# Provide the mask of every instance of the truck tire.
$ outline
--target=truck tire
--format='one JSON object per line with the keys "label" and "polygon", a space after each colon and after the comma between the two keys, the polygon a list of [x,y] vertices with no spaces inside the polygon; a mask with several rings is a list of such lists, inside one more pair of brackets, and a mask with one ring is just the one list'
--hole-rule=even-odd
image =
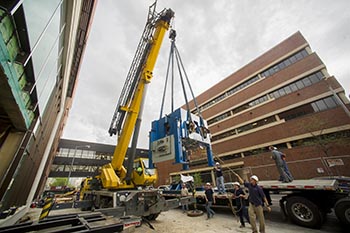
{"label": "truck tire", "polygon": [[350,224],[350,198],[346,197],[337,201],[334,207],[335,214],[342,224],[349,226]]}
{"label": "truck tire", "polygon": [[292,221],[298,225],[311,228],[319,229],[323,223],[323,219],[321,211],[319,209],[316,204],[306,198],[298,196],[293,196],[288,198],[287,199],[286,208],[288,215]]}

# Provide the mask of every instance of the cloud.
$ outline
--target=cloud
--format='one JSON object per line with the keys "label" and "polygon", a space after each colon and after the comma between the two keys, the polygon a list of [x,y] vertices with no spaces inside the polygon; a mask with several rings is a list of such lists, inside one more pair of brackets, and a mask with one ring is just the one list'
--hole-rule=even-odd
{"label": "cloud", "polygon": [[[261,55],[297,31],[301,31],[313,49],[320,57],[326,65],[330,74],[335,76],[349,95],[350,79],[349,61],[350,51],[350,29],[348,25],[350,18],[350,5],[347,0],[343,0],[335,2],[330,0],[278,1],[269,0],[261,1],[213,1],[205,0],[181,1],[171,0],[165,1],[158,0],[157,11],[171,7],[175,12],[175,20],[173,26],[177,31],[177,44],[195,95],[198,95]],[[136,0],[120,1],[105,0],[98,2],[97,8],[80,73],[77,91],[63,137],[94,142],[116,144],[116,138],[108,135],[108,128],[132,60],[145,24],[149,6],[153,1],[140,1]],[[148,86],[148,90],[138,146],[142,148],[148,148],[148,132],[151,127],[151,121],[159,118],[162,95],[170,45],[166,35],[156,65],[152,82]],[[175,109],[184,103],[182,92],[177,83],[175,98]],[[164,113],[170,113],[170,98],[168,95]]]}

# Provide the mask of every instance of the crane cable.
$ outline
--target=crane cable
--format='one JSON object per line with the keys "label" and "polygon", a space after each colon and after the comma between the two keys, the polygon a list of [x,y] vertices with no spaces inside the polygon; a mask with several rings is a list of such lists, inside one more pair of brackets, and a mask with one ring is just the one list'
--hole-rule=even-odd
{"label": "crane cable", "polygon": [[174,29],[171,29],[169,35],[170,41],[171,39],[171,44],[168,62],[162,98],[160,115],[159,119],[162,119],[166,93],[169,80],[169,76],[171,73],[171,112],[174,112],[174,76],[175,78],[174,71],[174,56],[180,80],[187,110],[187,119],[190,125],[195,126],[192,120],[190,108],[188,98],[186,92],[184,77],[186,80],[186,82],[189,89],[196,109],[200,120],[199,125],[202,130],[204,131],[200,131],[200,135],[205,138],[207,135],[203,135],[210,131],[205,127],[203,118],[199,108],[191,85],[188,76],[186,72],[179,52],[175,44],[176,32]]}

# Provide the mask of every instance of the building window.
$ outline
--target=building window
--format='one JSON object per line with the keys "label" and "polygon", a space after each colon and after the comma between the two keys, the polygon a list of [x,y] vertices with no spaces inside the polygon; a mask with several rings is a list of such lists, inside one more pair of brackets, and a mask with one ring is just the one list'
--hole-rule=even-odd
{"label": "building window", "polygon": [[[269,94],[271,98],[275,98],[276,99],[283,96],[311,85],[318,82],[323,79],[323,75],[321,71],[318,71],[299,80],[281,88]],[[247,109],[264,102],[268,100],[268,96],[262,96],[244,105],[238,107],[232,110],[233,114],[236,114]],[[231,115],[230,111],[216,117],[212,119],[208,120],[208,125],[210,125],[216,122],[223,120]]]}
{"label": "building window", "polygon": [[243,156],[239,153],[235,153],[237,154],[233,154],[222,156],[221,159],[222,160],[224,161],[233,159],[237,158],[241,158]]}
{"label": "building window", "polygon": [[[304,105],[279,114],[280,119],[285,119],[286,121],[290,120],[309,114],[316,112],[322,111],[336,107],[338,104],[335,98],[332,96],[314,102],[309,104]],[[236,129],[231,130],[212,137],[212,142],[237,134],[248,131],[255,128],[258,128],[264,125],[269,124],[276,121],[275,117],[271,116],[262,120],[257,121],[240,127]]]}
{"label": "building window", "polygon": [[309,145],[314,145],[318,144],[324,140],[326,140],[329,144],[331,141],[335,141],[349,138],[350,136],[350,130],[344,130],[346,131],[334,132],[336,133],[325,134],[313,137],[296,140],[291,142],[292,147],[304,146],[306,145],[311,146]]}
{"label": "building window", "polygon": [[264,102],[268,100],[268,97],[266,96],[262,96],[246,104],[234,109],[227,112],[216,117],[212,119],[208,120],[208,125],[210,125],[214,123],[222,120],[232,115],[231,112],[232,110],[233,114],[235,114],[250,108],[254,106]]}
{"label": "building window", "polygon": [[[43,113],[48,103],[50,97],[55,86],[60,68],[62,45],[61,41],[64,37],[64,17],[62,17],[64,8],[62,6],[62,1],[58,0],[47,1],[43,0],[39,0],[35,1],[23,1],[23,8],[25,12],[27,26],[29,39],[32,52],[32,58],[35,77],[35,85],[39,107],[39,110]],[[30,90],[32,94],[34,89]]]}
{"label": "building window", "polygon": [[[302,59],[308,55],[307,51],[304,49],[274,65],[261,73],[261,76],[264,78],[268,77],[290,65]],[[225,93],[206,103],[199,107],[202,111],[203,110],[210,107],[210,106],[214,104],[218,101],[223,99],[233,94],[251,84],[254,83],[259,80],[259,79],[258,75],[251,78],[245,82],[229,90]],[[308,82],[310,81],[305,81]]]}
{"label": "building window", "polygon": [[281,88],[269,94],[272,98],[276,98],[276,99],[280,97],[293,92],[301,89],[305,87],[309,86],[318,82],[323,79],[323,75],[321,71],[317,71],[319,72],[314,73],[303,78],[299,80]]}
{"label": "building window", "polygon": [[339,105],[336,100],[335,97],[331,96],[311,103],[310,104],[306,104],[296,108],[287,111],[279,114],[280,119],[285,119],[286,121],[290,120],[306,115],[316,112],[323,111],[329,109],[331,109]]}
{"label": "building window", "polygon": [[213,136],[211,140],[213,142],[219,140],[223,138],[229,137],[233,135],[248,131],[252,129],[260,127],[264,125],[269,124],[277,120],[275,118],[274,116],[270,116],[272,117],[265,118],[261,120],[239,127],[240,128],[230,130],[226,132],[222,133],[218,135]]}
{"label": "building window", "polygon": [[294,63],[302,59],[308,55],[307,51],[304,49],[287,58],[270,68],[269,68],[261,73],[264,77],[268,77],[272,75]]}
{"label": "building window", "polygon": [[57,156],[68,157],[69,151],[69,149],[65,148],[60,148],[59,152]]}
{"label": "building window", "polygon": [[336,100],[334,99],[336,98],[327,98],[325,99],[324,100],[324,101],[327,106],[327,108],[328,108],[330,109],[335,107],[339,105],[338,104]]}
{"label": "building window", "polygon": [[[236,87],[233,88],[229,90],[225,93],[206,103],[199,107],[201,111],[205,109],[208,108],[219,101],[229,96],[251,84],[259,80],[259,78],[258,76],[254,76],[245,82]],[[197,111],[195,110],[191,112],[194,113]]]}

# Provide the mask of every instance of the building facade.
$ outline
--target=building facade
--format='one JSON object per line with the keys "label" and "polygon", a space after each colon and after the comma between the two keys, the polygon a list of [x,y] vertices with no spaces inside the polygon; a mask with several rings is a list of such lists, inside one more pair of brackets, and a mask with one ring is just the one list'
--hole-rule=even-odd
{"label": "building facade", "polygon": [[[287,163],[295,179],[305,179],[320,176],[334,176],[339,175],[350,176],[350,105],[343,88],[337,81],[335,77],[329,74],[325,65],[310,46],[301,33],[297,32],[279,44],[206,91],[197,97],[198,109],[190,102],[191,110],[194,114],[199,111],[207,121],[210,129],[213,152],[216,160],[223,164],[225,171],[225,181],[231,181],[235,179],[229,170],[233,169],[246,178],[253,174],[258,175],[261,180],[277,180],[279,176],[267,146],[273,145],[287,155]],[[173,166],[171,160],[158,165],[161,178],[160,183],[170,182],[169,176],[175,176],[181,173],[200,173],[204,182],[210,181],[214,176],[212,168],[208,168],[206,159],[202,152],[192,152],[191,170],[178,172],[179,167]]]}
{"label": "building facade", "polygon": [[[43,0],[29,1],[10,0],[0,2],[0,128],[0,211],[5,210],[13,206],[18,207],[18,217],[27,210],[31,202],[43,189],[62,131],[70,107],[81,62],[96,4],[94,0],[77,1],[57,0],[47,1]],[[6,222],[11,225],[11,220]]]}
{"label": "building facade", "polygon": [[[49,177],[74,177],[79,178],[92,177],[99,174],[99,169],[104,165],[111,162],[114,152],[116,146],[98,143],[89,142],[65,139],[60,139],[57,149],[55,157],[51,166]],[[144,149],[137,148],[136,151],[135,158],[148,158],[148,150]],[[126,163],[130,150],[132,149],[128,148],[125,161]],[[124,167],[128,167],[127,166],[125,162]]]}

